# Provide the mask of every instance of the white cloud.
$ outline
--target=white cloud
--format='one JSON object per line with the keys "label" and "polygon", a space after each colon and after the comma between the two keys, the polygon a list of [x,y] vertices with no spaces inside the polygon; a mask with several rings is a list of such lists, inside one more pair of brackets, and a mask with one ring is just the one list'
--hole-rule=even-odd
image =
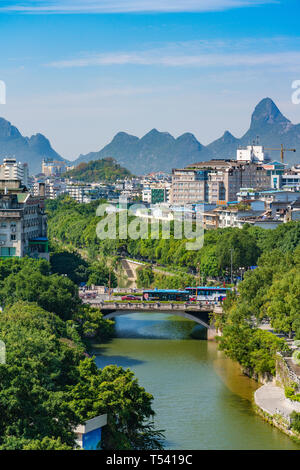
{"label": "white cloud", "polygon": [[192,12],[215,11],[235,8],[255,6],[263,4],[278,3],[280,0],[84,0],[50,0],[44,1],[40,0],[32,1],[28,0],[26,1],[10,1],[2,2],[4,5],[0,7],[0,11],[5,11],[25,13],[44,13],[48,14],[63,13],[120,13],[143,12]]}
{"label": "white cloud", "polygon": [[109,53],[52,62],[48,66],[59,68],[122,65],[138,65],[155,66],[178,67],[235,67],[246,66],[250,67],[259,66],[297,66],[300,62],[300,52],[281,52],[254,54],[256,53],[231,53],[177,54],[165,55],[163,50],[154,50],[145,52],[113,53]]}

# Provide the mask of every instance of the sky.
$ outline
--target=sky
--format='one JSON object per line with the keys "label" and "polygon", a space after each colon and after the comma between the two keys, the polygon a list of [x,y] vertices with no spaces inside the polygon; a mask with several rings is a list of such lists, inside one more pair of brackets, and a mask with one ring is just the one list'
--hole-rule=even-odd
{"label": "sky", "polygon": [[81,154],[99,150],[110,141],[117,132],[124,131],[140,137],[152,129],[169,132],[176,137],[185,132],[192,132],[202,144],[208,144],[228,130],[238,137],[242,136],[248,128],[254,107],[264,97],[271,97],[285,115],[295,123],[300,122],[300,106],[292,103],[292,82],[300,79],[300,35],[299,24],[300,0],[64,0],[6,1],[0,0],[0,80],[6,83],[6,104],[0,104],[0,115],[17,126],[21,133],[28,136],[40,132],[48,138],[56,151],[66,158],[75,159]]}

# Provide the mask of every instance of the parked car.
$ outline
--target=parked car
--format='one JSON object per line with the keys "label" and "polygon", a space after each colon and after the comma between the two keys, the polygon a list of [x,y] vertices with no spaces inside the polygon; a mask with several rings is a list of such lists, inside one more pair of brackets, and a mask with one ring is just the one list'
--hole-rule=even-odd
{"label": "parked car", "polygon": [[140,298],[136,296],[132,295],[125,295],[127,296],[122,296],[121,298],[122,302],[124,300],[140,300]]}

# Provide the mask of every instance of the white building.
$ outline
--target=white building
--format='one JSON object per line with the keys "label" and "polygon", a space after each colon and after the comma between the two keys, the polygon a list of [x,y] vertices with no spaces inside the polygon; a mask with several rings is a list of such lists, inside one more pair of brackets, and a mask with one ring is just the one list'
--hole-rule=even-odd
{"label": "white building", "polygon": [[0,258],[21,257],[28,256],[49,259],[47,232],[47,217],[44,211],[44,197],[34,197],[20,184],[20,180],[0,180]]}
{"label": "white building", "polygon": [[0,180],[20,180],[22,185],[28,187],[28,182],[29,172],[27,163],[17,162],[15,158],[5,158],[0,166]]}
{"label": "white building", "polygon": [[52,179],[48,178],[43,181],[35,181],[35,182],[32,187],[32,194],[37,197],[40,193],[42,187],[44,187],[44,196],[48,199],[55,199],[66,191],[66,184],[62,181],[58,179]]}
{"label": "white building", "polygon": [[237,161],[254,162],[261,162],[261,163],[269,159],[268,158],[268,157],[264,150],[264,147],[259,145],[249,145],[246,147],[241,147],[237,149]]}

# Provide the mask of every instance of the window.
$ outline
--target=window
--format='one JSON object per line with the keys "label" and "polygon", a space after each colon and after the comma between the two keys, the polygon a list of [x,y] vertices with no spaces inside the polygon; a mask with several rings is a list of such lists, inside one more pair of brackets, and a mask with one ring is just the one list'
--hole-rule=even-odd
{"label": "window", "polygon": [[15,256],[16,250],[16,248],[12,247],[1,247],[0,256],[4,256],[2,257],[9,256]]}
{"label": "window", "polygon": [[14,241],[16,240],[16,235],[15,234],[11,234],[11,240]]}

